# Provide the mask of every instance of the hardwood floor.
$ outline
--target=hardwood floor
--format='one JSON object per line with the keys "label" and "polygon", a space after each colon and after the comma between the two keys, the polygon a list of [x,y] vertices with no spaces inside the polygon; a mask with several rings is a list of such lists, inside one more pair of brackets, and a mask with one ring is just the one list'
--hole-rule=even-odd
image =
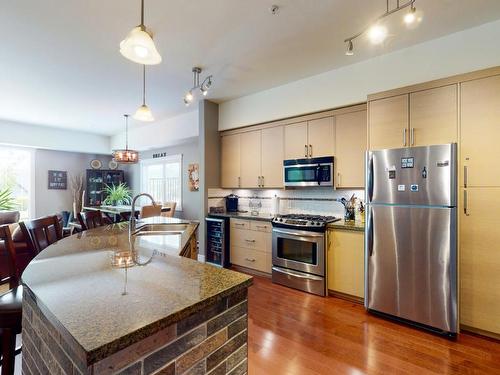
{"label": "hardwood floor", "polygon": [[457,340],[453,341],[366,313],[363,306],[332,297],[322,298],[270,283],[268,278],[254,277],[254,284],[249,291],[249,375],[263,375],[373,374],[500,374],[500,342],[465,333],[460,334]]}

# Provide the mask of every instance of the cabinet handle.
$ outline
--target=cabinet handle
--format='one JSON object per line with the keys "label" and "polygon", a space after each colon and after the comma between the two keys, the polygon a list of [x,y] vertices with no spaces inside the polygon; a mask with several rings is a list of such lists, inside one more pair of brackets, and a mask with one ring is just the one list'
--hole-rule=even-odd
{"label": "cabinet handle", "polygon": [[257,240],[253,240],[245,239],[245,241],[251,243],[255,243],[256,241]]}
{"label": "cabinet handle", "polygon": [[410,143],[412,147],[414,144],[414,129],[412,126],[410,133]]}
{"label": "cabinet handle", "polygon": [[245,258],[246,261],[255,262],[255,259],[253,258]]}
{"label": "cabinet handle", "polygon": [[308,146],[306,145],[304,145],[305,149],[305,157],[308,157]]}
{"label": "cabinet handle", "polygon": [[464,166],[464,188],[467,188],[468,182],[468,167],[466,166]]}
{"label": "cabinet handle", "polygon": [[339,188],[341,185],[341,175],[338,171],[337,176],[338,174],[337,185]]}
{"label": "cabinet handle", "polygon": [[464,189],[464,213],[466,216],[470,216],[470,214],[468,212],[468,197],[467,190]]}
{"label": "cabinet handle", "polygon": [[240,223],[235,223],[235,226],[243,226],[246,224]]}
{"label": "cabinet handle", "polygon": [[312,150],[312,145],[309,145],[309,157],[312,157],[313,149]]}
{"label": "cabinet handle", "polygon": [[407,128],[404,128],[403,131],[403,144],[406,148],[407,144]]}
{"label": "cabinet handle", "polygon": [[261,176],[258,176],[258,187],[261,187]]}
{"label": "cabinet handle", "polygon": [[241,187],[241,177],[238,177],[238,187]]}
{"label": "cabinet handle", "polygon": [[267,229],[267,226],[264,226],[256,225],[257,228],[266,229]]}

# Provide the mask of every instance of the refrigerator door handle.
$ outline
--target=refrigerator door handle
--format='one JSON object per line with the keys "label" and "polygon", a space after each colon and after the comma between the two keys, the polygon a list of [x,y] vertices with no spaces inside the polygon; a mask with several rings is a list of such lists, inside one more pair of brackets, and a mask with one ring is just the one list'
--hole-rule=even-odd
{"label": "refrigerator door handle", "polygon": [[371,257],[373,253],[373,214],[370,209],[369,216],[367,232],[367,236],[368,256]]}
{"label": "refrigerator door handle", "polygon": [[368,166],[367,185],[367,193],[368,202],[372,202],[373,192],[373,156],[369,156]]}
{"label": "refrigerator door handle", "polygon": [[464,166],[464,188],[467,188],[468,180],[468,167],[466,166]]}

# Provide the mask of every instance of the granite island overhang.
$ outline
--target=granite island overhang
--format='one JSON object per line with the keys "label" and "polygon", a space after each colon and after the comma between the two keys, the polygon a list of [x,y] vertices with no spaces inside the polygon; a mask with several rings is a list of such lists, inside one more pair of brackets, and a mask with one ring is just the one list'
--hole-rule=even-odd
{"label": "granite island overhang", "polygon": [[[167,235],[155,234],[129,237],[127,222],[94,229],[66,238],[48,247],[33,260],[22,275],[24,289],[23,308],[23,373],[90,373],[94,374],[119,373],[149,374],[162,370],[169,374],[181,374],[189,370],[198,373],[207,373],[215,369],[225,373],[237,368],[243,373],[247,373],[247,289],[252,283],[252,277],[179,256],[198,224],[189,222],[184,232]],[[162,218],[160,223],[183,224],[183,220]]]}

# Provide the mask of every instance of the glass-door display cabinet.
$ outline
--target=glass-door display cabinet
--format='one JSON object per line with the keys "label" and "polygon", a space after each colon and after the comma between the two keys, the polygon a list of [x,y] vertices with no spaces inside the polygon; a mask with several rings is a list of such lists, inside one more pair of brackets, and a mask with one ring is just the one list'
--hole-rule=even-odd
{"label": "glass-door display cabinet", "polygon": [[98,170],[88,169],[86,172],[86,183],[85,206],[98,206],[102,205],[105,198],[104,191],[106,185],[117,185],[124,182],[124,170]]}

